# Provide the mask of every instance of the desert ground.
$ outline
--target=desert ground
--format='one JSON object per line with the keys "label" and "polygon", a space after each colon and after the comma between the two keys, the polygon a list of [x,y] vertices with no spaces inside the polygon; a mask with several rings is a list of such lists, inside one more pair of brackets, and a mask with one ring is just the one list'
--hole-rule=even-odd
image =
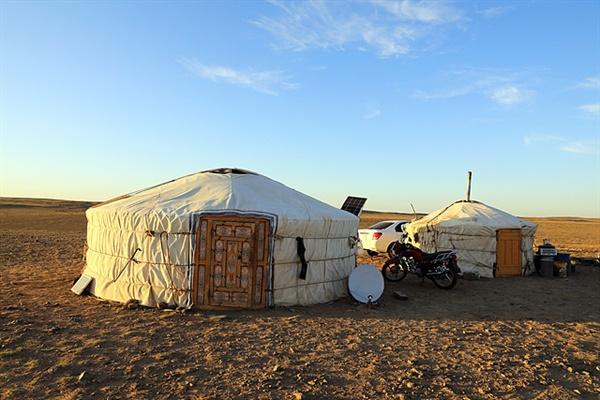
{"label": "desert ground", "polygon": [[[496,399],[598,399],[600,395],[600,268],[597,261],[600,250],[600,219],[559,217],[526,218],[539,225],[536,246],[546,237],[562,252],[571,253],[576,272],[565,278],[548,279],[536,276],[471,280],[460,279],[456,287],[446,292],[411,275],[400,283],[388,283],[376,306],[359,303],[348,297],[326,304],[308,307],[283,307],[251,311],[179,311],[125,306],[86,295],[78,296],[69,290],[82,271],[86,229],[85,210],[91,203],[33,199],[0,198],[0,398],[5,399]],[[413,218],[404,214],[363,212],[360,227],[366,227],[379,220]],[[380,267],[386,259],[384,255],[358,257],[357,264],[369,263]],[[409,299],[402,302],[392,294],[401,290]]]}

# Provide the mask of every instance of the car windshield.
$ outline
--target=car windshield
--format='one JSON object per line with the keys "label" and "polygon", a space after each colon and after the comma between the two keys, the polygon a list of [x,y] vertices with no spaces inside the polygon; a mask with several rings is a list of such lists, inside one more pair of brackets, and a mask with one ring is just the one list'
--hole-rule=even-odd
{"label": "car windshield", "polygon": [[377,229],[382,230],[387,228],[393,224],[393,222],[385,221],[381,222],[380,222],[370,227],[370,229]]}

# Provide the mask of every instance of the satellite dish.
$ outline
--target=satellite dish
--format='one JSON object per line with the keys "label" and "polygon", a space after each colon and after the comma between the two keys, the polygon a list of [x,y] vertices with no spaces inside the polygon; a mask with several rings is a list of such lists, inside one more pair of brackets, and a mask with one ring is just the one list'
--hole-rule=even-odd
{"label": "satellite dish", "polygon": [[364,303],[369,303],[374,302],[379,299],[384,289],[384,280],[380,270],[371,264],[363,264],[354,269],[350,275],[348,284],[351,295],[358,301]]}

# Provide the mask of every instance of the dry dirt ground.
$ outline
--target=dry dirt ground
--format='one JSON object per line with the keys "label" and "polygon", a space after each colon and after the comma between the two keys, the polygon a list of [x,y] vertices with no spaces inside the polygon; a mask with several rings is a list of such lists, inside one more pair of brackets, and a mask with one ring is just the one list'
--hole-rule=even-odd
{"label": "dry dirt ground", "polygon": [[[576,272],[567,278],[544,279],[538,276],[461,281],[449,292],[411,276],[399,283],[388,283],[377,305],[360,304],[349,298],[318,306],[227,312],[182,312],[144,308],[129,308],[89,296],[77,296],[69,290],[83,267],[82,252],[85,240],[85,203],[1,198],[0,209],[0,399],[371,399],[424,399],[598,399],[600,395],[600,268],[594,259],[576,265]],[[596,219],[566,218],[530,218],[539,225],[538,244],[546,236],[562,251],[571,252],[573,257],[597,257],[600,247],[600,221]],[[401,219],[401,215],[363,213],[361,227],[389,217]],[[361,257],[357,263],[383,264],[385,257]],[[405,302],[394,297],[392,292],[400,290],[409,297]]]}

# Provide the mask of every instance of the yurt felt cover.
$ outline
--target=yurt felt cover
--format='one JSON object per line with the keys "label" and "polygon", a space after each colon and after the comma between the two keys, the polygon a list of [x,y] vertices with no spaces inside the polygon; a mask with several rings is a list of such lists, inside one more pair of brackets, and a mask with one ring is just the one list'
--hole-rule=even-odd
{"label": "yurt felt cover", "polygon": [[[259,174],[241,170],[222,169],[199,172],[92,207],[86,211],[88,224],[85,274],[94,278],[88,290],[98,297],[121,302],[136,299],[143,305],[153,306],[163,303],[190,308],[193,304],[194,255],[198,222],[202,216],[216,215],[231,216],[249,216],[269,219],[270,223],[267,305],[308,305],[327,302],[347,296],[347,280],[356,264],[354,242],[350,239],[357,234],[359,220],[356,216],[315,199]],[[302,237],[306,250],[305,257],[308,264],[306,279],[300,279],[301,261],[298,255],[298,237]]]}
{"label": "yurt felt cover", "polygon": [[457,201],[446,207],[431,213],[420,219],[412,222],[406,226],[408,236],[412,243],[426,252],[431,252],[456,249],[462,250],[458,255],[458,265],[465,272],[477,272],[483,277],[493,277],[493,269],[496,262],[497,231],[501,229],[520,229],[522,233],[521,247],[523,275],[529,275],[535,271],[533,260],[534,252],[534,235],[537,229],[537,225],[495,208],[476,201]]}

